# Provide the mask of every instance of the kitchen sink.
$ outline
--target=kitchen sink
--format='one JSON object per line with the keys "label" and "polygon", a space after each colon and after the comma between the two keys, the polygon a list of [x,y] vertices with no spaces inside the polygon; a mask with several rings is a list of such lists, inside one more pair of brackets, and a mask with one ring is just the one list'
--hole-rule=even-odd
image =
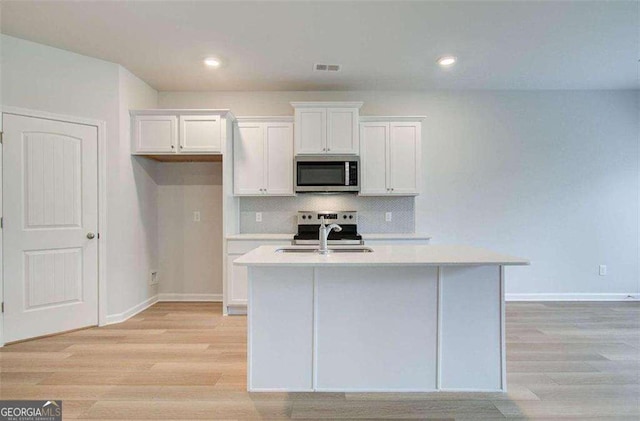
{"label": "kitchen sink", "polygon": [[[369,253],[374,251],[371,248],[362,246],[356,246],[352,247],[329,247],[328,249],[329,253]],[[285,248],[280,248],[275,250],[276,253],[314,253],[319,254],[321,250],[313,248],[307,248],[287,247]]]}

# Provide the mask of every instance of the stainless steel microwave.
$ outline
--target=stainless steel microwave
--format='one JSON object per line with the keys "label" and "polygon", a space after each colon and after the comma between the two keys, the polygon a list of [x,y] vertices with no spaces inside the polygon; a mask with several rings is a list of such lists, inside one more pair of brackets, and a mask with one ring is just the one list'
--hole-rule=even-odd
{"label": "stainless steel microwave", "polygon": [[357,192],[360,190],[359,179],[359,157],[351,155],[310,155],[308,156],[296,156],[294,164],[294,170],[295,192]]}

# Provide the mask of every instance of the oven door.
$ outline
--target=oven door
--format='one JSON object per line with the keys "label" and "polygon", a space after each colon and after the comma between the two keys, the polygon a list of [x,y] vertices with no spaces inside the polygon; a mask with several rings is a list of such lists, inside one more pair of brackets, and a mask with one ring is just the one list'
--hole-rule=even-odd
{"label": "oven door", "polygon": [[353,157],[319,156],[302,156],[296,157],[294,169],[295,173],[295,178],[296,192],[355,192],[359,191],[359,187],[357,177],[357,173],[349,170],[358,165]]}

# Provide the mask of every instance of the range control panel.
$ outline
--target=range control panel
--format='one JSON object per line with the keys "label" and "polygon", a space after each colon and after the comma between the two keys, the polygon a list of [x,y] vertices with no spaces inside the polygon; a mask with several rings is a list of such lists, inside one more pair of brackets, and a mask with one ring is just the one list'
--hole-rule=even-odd
{"label": "range control panel", "polygon": [[298,225],[319,225],[323,216],[326,224],[334,223],[341,224],[357,224],[357,211],[322,211],[318,212],[310,211],[299,211],[298,214],[297,221]]}

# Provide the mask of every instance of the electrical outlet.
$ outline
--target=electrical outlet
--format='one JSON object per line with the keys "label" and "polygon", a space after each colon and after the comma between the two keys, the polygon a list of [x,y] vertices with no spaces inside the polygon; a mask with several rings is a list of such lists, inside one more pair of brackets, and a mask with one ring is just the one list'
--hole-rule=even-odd
{"label": "electrical outlet", "polygon": [[605,265],[599,265],[599,275],[602,276],[606,276],[607,274],[607,266]]}
{"label": "electrical outlet", "polygon": [[158,278],[158,272],[156,271],[152,271],[150,275],[149,285],[157,285],[159,281]]}
{"label": "electrical outlet", "polygon": [[196,222],[200,222],[201,220],[201,216],[200,211],[194,211],[193,214],[193,221]]}
{"label": "electrical outlet", "polygon": [[391,222],[392,220],[392,212],[386,212],[385,215],[385,221],[387,222]]}
{"label": "electrical outlet", "polygon": [[255,221],[258,222],[262,222],[262,213],[260,212],[256,212],[255,217]]}

